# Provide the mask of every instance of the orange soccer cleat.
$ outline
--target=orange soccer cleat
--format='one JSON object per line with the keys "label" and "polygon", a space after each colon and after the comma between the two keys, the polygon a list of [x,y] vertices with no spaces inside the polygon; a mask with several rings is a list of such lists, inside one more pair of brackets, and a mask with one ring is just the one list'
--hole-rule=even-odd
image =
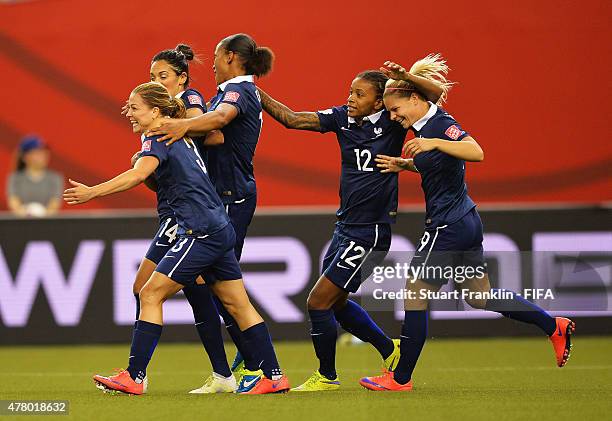
{"label": "orange soccer cleat", "polygon": [[556,328],[554,333],[549,338],[552,343],[555,353],[558,367],[563,367],[567,362],[570,356],[572,344],[571,343],[570,336],[575,332],[575,323],[569,319],[560,317],[556,317]]}
{"label": "orange soccer cleat", "polygon": [[94,382],[98,388],[102,390],[106,393],[115,391],[133,395],[141,395],[146,393],[146,389],[147,381],[146,376],[143,382],[137,383],[133,380],[127,370],[119,370],[117,374],[108,377],[97,375],[93,377]]}
{"label": "orange soccer cleat", "polygon": [[378,376],[368,377],[363,378],[359,380],[360,385],[367,389],[375,391],[411,391],[413,387],[411,379],[407,384],[400,384],[395,381],[393,372],[386,370],[384,370],[382,375]]}
{"label": "orange soccer cleat", "polygon": [[268,379],[261,370],[251,371],[245,369],[245,371],[236,391],[237,394],[260,394],[281,393],[285,393],[289,391],[290,387],[288,379],[286,375],[283,375],[280,379],[276,380]]}

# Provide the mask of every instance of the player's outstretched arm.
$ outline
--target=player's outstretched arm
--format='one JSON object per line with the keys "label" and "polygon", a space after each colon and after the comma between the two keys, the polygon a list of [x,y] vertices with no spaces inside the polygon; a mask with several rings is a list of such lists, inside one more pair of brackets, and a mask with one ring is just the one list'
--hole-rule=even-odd
{"label": "player's outstretched arm", "polygon": [[[219,130],[213,130],[208,132],[203,141],[204,146],[216,146],[220,145],[224,143],[224,137],[223,133]],[[194,118],[200,116],[204,114],[200,108],[194,107],[188,109],[187,112],[186,118]],[[210,107],[210,103],[207,103],[207,109],[211,108]]]}
{"label": "player's outstretched arm", "polygon": [[[154,176],[152,175],[151,175],[143,182],[147,188],[154,192],[157,192],[157,182]],[[141,151],[138,151],[133,155],[131,159],[131,164],[133,168],[136,163],[141,155]]]}
{"label": "player's outstretched arm", "polygon": [[415,138],[408,141],[404,146],[403,151],[405,155],[414,156],[422,152],[430,151],[435,149],[459,159],[466,161],[475,162],[483,161],[484,157],[484,152],[478,143],[471,136],[467,136],[460,141],[452,141],[436,138]]}
{"label": "player's outstretched arm", "polygon": [[420,93],[424,95],[429,102],[437,103],[443,94],[444,90],[442,85],[432,80],[422,77],[414,75],[409,72],[401,65],[391,61],[386,61],[380,69],[389,79],[402,80],[412,83]]}
{"label": "player's outstretched arm", "polygon": [[262,108],[276,120],[287,128],[293,129],[315,131],[321,131],[320,121],[316,113],[312,112],[295,112],[283,104],[270,97],[267,93],[260,88],[258,88],[261,98]]}
{"label": "player's outstretched arm", "polygon": [[215,110],[193,118],[181,119],[164,119],[163,123],[158,127],[148,131],[147,136],[164,135],[156,141],[161,142],[166,141],[167,146],[182,138],[187,134],[194,137],[206,135],[209,131],[220,129],[224,127],[232,121],[238,114],[238,110],[235,106],[225,103],[221,103]]}
{"label": "player's outstretched arm", "polygon": [[74,187],[65,190],[63,196],[64,201],[71,205],[85,203],[97,197],[103,196],[127,190],[134,187],[142,182],[153,173],[159,164],[157,158],[146,156],[137,160],[134,167],[110,180],[100,184],[91,187],[69,179],[70,184]]}
{"label": "player's outstretched arm", "polygon": [[394,172],[397,173],[405,170],[415,172],[419,172],[414,165],[413,159],[406,159],[399,157],[394,157],[378,154],[375,159],[378,168],[381,168],[381,173],[390,173]]}

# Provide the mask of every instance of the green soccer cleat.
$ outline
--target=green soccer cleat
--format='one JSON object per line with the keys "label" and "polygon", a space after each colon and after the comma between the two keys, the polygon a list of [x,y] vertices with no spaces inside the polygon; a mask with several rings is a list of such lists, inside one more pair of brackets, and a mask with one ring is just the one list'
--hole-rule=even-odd
{"label": "green soccer cleat", "polygon": [[232,367],[232,373],[236,379],[239,384],[241,382],[240,381],[247,370],[246,371],[244,360],[241,361],[241,362],[234,367]]}
{"label": "green soccer cleat", "polygon": [[383,370],[390,371],[394,371],[399,361],[400,357],[400,339],[393,339],[394,351],[387,358],[383,360]]}
{"label": "green soccer cleat", "polygon": [[310,392],[325,391],[338,390],[340,387],[340,382],[338,377],[336,375],[336,378],[331,380],[320,374],[318,370],[301,385],[295,388],[290,389],[293,392]]}

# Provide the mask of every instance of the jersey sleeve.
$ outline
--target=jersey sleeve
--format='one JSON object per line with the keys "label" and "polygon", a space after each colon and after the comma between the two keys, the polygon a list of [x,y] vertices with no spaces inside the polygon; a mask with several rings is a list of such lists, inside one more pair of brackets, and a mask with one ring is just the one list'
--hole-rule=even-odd
{"label": "jersey sleeve", "polygon": [[247,113],[248,109],[248,101],[247,92],[244,87],[239,84],[228,84],[225,89],[222,93],[222,98],[220,103],[224,103],[229,104],[234,106],[239,110],[239,114],[243,114]]}
{"label": "jersey sleeve", "polygon": [[152,156],[158,159],[160,165],[164,163],[168,158],[168,146],[166,146],[164,142],[157,142],[157,139],[161,136],[156,136],[152,137],[146,137],[142,142],[141,150],[140,155],[142,157],[148,156]]}
{"label": "jersey sleeve", "polygon": [[207,109],[205,100],[199,92],[193,89],[187,89],[181,97],[185,105],[186,109],[190,109],[194,108],[201,109],[202,113],[206,113]]}
{"label": "jersey sleeve", "polygon": [[343,107],[334,107],[316,112],[320,122],[321,133],[332,132],[338,132],[342,126],[342,122],[348,122],[348,117],[346,109]]}
{"label": "jersey sleeve", "polygon": [[440,120],[440,126],[441,138],[451,141],[460,141],[466,137],[470,134],[463,129],[452,117],[448,116]]}

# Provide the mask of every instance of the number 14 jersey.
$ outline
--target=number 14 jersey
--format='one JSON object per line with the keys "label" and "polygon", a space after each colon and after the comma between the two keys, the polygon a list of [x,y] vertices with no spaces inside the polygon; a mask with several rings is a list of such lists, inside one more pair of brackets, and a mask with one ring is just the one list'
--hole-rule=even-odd
{"label": "number 14 jersey", "polygon": [[155,175],[158,185],[158,190],[161,189],[166,193],[167,201],[175,215],[179,226],[178,235],[188,234],[207,235],[218,231],[229,223],[229,218],[217,193],[208,176],[206,167],[193,143],[185,139],[180,140],[167,147],[164,142],[157,142],[159,136],[147,137],[142,140],[141,157],[152,156],[158,159],[159,165],[155,171]]}

